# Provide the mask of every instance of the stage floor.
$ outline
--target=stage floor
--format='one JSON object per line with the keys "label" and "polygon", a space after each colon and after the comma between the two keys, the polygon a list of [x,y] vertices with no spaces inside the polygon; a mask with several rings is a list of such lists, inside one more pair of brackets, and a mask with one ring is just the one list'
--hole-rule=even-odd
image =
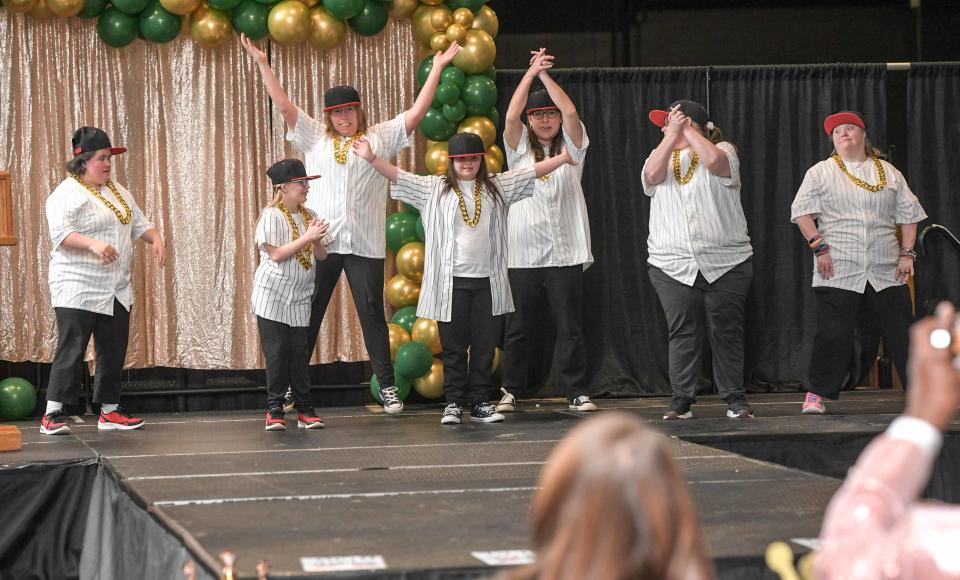
{"label": "stage floor", "polygon": [[[325,430],[264,432],[261,413],[235,412],[150,416],[143,431],[98,432],[94,418],[72,426],[72,436],[41,437],[36,423],[22,423],[24,451],[0,456],[5,465],[98,456],[111,465],[134,493],[180,525],[212,556],[227,548],[237,552],[245,576],[262,557],[270,561],[274,575],[308,576],[311,566],[347,564],[338,558],[358,556],[381,558],[388,572],[442,570],[469,576],[487,570],[476,552],[528,550],[528,508],[539,473],[553,445],[585,415],[567,411],[565,401],[531,402],[501,424],[439,425],[440,406],[410,408],[401,416],[390,416],[364,408],[324,409]],[[693,406],[697,419],[666,423],[659,419],[668,399],[599,400],[602,410],[621,409],[644,418],[671,437],[719,571],[761,566],[763,551],[771,541],[816,538],[825,506],[840,483],[837,479],[750,458],[722,449],[736,441],[822,437],[860,437],[878,434],[903,407],[902,392],[876,391],[844,393],[843,401],[830,405],[827,416],[799,416],[801,394],[754,395],[750,399],[758,418],[738,421],[725,418],[726,405],[712,396]]]}

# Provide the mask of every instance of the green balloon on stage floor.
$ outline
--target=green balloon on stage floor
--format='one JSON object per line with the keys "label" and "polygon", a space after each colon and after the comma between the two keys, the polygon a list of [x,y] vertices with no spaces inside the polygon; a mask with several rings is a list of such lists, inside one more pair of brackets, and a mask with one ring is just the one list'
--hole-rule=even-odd
{"label": "green balloon on stage floor", "polygon": [[467,77],[462,93],[461,97],[466,106],[467,115],[471,116],[478,115],[485,115],[490,109],[496,105],[497,99],[497,90],[496,85],[493,80],[484,75],[472,75]]}
{"label": "green balloon on stage floor", "polygon": [[147,8],[151,0],[112,0],[111,3],[112,7],[124,13],[132,15],[137,15]]}
{"label": "green balloon on stage floor", "polygon": [[[401,401],[406,399],[412,389],[412,383],[400,374],[394,369],[395,386],[397,387],[397,394]],[[380,381],[375,373],[371,378],[370,385],[371,391],[375,399],[382,404],[383,402],[380,392]]]}
{"label": "green balloon on stage floor", "polygon": [[387,11],[381,3],[371,0],[367,0],[359,14],[347,20],[348,25],[357,33],[363,36],[372,36],[377,34],[382,31],[386,24],[388,19],[388,15]]}
{"label": "green balloon on stage floor", "polygon": [[121,48],[127,46],[135,40],[139,32],[139,26],[137,17],[123,12],[112,7],[105,10],[97,20],[97,34],[105,44],[114,48]]}
{"label": "green balloon on stage floor", "polygon": [[409,213],[403,212],[396,212],[387,217],[386,224],[386,242],[389,249],[396,252],[407,243],[417,240],[415,227],[416,221],[416,217]]}
{"label": "green balloon on stage floor", "polygon": [[268,19],[271,7],[255,0],[245,0],[232,12],[231,21],[237,33],[242,33],[254,41],[265,38],[269,34],[268,23]]}
{"label": "green balloon on stage floor", "polygon": [[18,420],[29,416],[37,404],[37,394],[33,385],[25,379],[16,377],[0,380],[0,419],[7,420]]}
{"label": "green balloon on stage floor", "polygon": [[462,89],[466,81],[465,75],[461,69],[451,64],[445,67],[441,74],[440,82],[443,83],[455,85]]}
{"label": "green balloon on stage floor", "polygon": [[424,242],[425,240],[425,231],[423,223],[422,216],[419,216],[417,219],[415,229],[416,227],[416,234],[419,241]]}
{"label": "green balloon on stage floor", "polygon": [[86,0],[84,7],[78,15],[80,18],[95,18],[102,14],[108,4],[108,0]]}
{"label": "green balloon on stage floor", "polygon": [[138,24],[144,38],[157,43],[165,43],[171,41],[178,36],[182,28],[182,17],[173,14],[164,9],[158,0],[153,0],[149,6],[139,15]]}
{"label": "green balloon on stage floor", "polygon": [[365,0],[323,0],[322,4],[327,11],[333,16],[338,19],[343,20],[349,19],[355,17],[363,11],[365,4]]}
{"label": "green balloon on stage floor", "polygon": [[418,66],[417,71],[417,78],[418,88],[424,85],[432,68],[434,55],[430,55],[422,60]]}
{"label": "green balloon on stage floor", "polygon": [[410,306],[401,308],[396,311],[391,319],[391,324],[396,324],[403,327],[408,333],[412,331],[413,325],[417,319],[416,306]]}
{"label": "green balloon on stage floor", "polygon": [[209,7],[226,12],[231,12],[240,5],[243,0],[206,0]]}
{"label": "green balloon on stage floor", "polygon": [[421,377],[429,373],[433,362],[433,355],[429,347],[423,343],[412,341],[402,345],[398,349],[394,367],[396,372],[408,379],[413,380]]}

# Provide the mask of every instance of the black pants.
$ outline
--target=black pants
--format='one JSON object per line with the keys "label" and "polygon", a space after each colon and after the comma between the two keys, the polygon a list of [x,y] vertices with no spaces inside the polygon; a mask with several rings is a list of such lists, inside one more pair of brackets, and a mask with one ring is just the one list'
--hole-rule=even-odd
{"label": "black pants", "polygon": [[320,327],[331,297],[342,272],[346,272],[361,326],[366,348],[371,360],[371,365],[382,386],[393,386],[395,382],[391,361],[388,331],[385,318],[383,297],[384,287],[384,259],[362,257],[349,254],[330,254],[324,261],[315,261],[316,276],[310,323],[307,336],[308,354],[314,352]]}
{"label": "black pants", "polygon": [[510,269],[508,274],[516,311],[507,316],[503,358],[505,388],[514,395],[525,395],[529,375],[526,333],[537,326],[536,316],[540,306],[544,287],[557,331],[557,358],[561,382],[570,400],[586,394],[586,355],[582,328],[583,270],[581,265],[565,267],[525,268]]}
{"label": "black pants", "polygon": [[909,327],[913,320],[912,309],[908,287],[904,285],[895,286],[876,292],[868,283],[863,294],[842,289],[823,287],[814,288],[817,305],[817,331],[811,355],[808,390],[827,399],[836,400],[850,370],[851,352],[855,330],[865,312],[877,322],[884,346],[901,378],[903,385],[907,387],[906,365],[909,346]]}
{"label": "black pants", "polygon": [[[495,351],[503,331],[503,316],[492,316],[492,297],[488,278],[468,278],[454,277],[451,322],[437,322],[442,346],[441,358],[444,372],[444,394],[446,402],[470,405],[486,401],[493,386],[492,369]],[[470,350],[469,363],[467,352],[468,346]]]}
{"label": "black pants", "polygon": [[129,328],[129,313],[115,298],[112,316],[71,308],[55,308],[58,330],[58,344],[51,370],[47,392],[47,400],[73,405],[78,403],[81,390],[80,375],[87,346],[92,335],[95,343],[96,361],[93,402],[114,404],[119,402],[122,370],[128,346]]}
{"label": "black pants", "polygon": [[288,385],[291,389],[297,410],[301,411],[312,407],[309,392],[309,352],[306,348],[308,327],[296,327],[257,316],[257,321],[262,350],[265,360],[267,391],[267,408],[283,407],[283,401]]}
{"label": "black pants", "polygon": [[708,338],[712,352],[714,380],[719,396],[725,401],[730,402],[744,395],[745,389],[743,377],[744,357],[744,310],[753,272],[752,259],[747,259],[710,284],[699,272],[693,287],[687,286],[671,278],[658,268],[651,266],[649,270],[651,283],[656,290],[666,317],[669,340],[669,373],[673,394],[694,401],[702,363],[704,338]]}

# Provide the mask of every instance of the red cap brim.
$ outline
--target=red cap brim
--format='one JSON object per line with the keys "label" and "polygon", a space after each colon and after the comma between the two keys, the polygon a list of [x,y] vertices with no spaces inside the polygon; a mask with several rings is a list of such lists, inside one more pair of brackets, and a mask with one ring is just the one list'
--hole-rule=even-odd
{"label": "red cap brim", "polygon": [[328,112],[334,110],[351,106],[358,106],[362,104],[358,101],[354,102],[345,103],[324,108],[323,111]]}
{"label": "red cap brim", "polygon": [[653,110],[648,113],[648,119],[655,125],[662,128],[665,124],[668,112],[663,110]]}
{"label": "red cap brim", "polygon": [[109,149],[112,155],[115,155],[125,153],[128,149],[124,147],[112,147]]}
{"label": "red cap brim", "polygon": [[290,180],[290,182],[303,181],[312,180],[321,178],[321,175],[312,175],[314,176],[309,176],[297,177]]}
{"label": "red cap brim", "polygon": [[828,136],[832,136],[832,132],[838,125],[845,124],[852,124],[864,129],[865,129],[865,124],[862,118],[855,113],[849,112],[841,112],[828,116],[824,121],[824,130]]}
{"label": "red cap brim", "polygon": [[526,113],[529,114],[537,111],[548,110],[559,110],[559,107],[554,105],[555,106],[550,106],[534,108],[527,109]]}

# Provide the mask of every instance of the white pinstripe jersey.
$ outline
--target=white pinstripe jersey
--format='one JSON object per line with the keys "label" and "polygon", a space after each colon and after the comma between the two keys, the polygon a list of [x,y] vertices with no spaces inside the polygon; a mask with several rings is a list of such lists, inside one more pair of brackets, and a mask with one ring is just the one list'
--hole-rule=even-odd
{"label": "white pinstripe jersey", "polygon": [[[444,193],[444,179],[439,176],[418,176],[398,169],[398,179],[392,190],[393,197],[420,210],[426,235],[424,275],[417,310],[417,316],[449,323],[451,316],[454,264],[456,252],[456,222],[462,219],[456,194],[451,191]],[[514,311],[507,273],[506,209],[501,203],[494,204],[484,186],[484,202],[481,212],[489,212],[489,274],[494,316]],[[492,178],[500,190],[506,204],[510,205],[533,194],[534,167],[496,174]],[[472,200],[472,191],[461,190]]]}
{"label": "white pinstripe jersey", "polygon": [[[644,191],[651,199],[648,245],[649,263],[683,284],[693,286],[699,271],[710,284],[732,268],[748,259],[753,253],[748,234],[746,220],[740,201],[740,183],[739,161],[734,145],[721,141],[717,145],[728,157],[731,177],[722,177],[710,173],[702,162],[698,165],[689,183],[682,185],[676,181],[669,160],[665,179],[660,184],[648,185],[645,175],[642,179]],[[693,150],[688,148],[681,151],[680,160],[681,175],[685,175],[689,166]]]}
{"label": "white pinstripe jersey", "polygon": [[[829,158],[816,164],[808,170],[791,206],[791,221],[795,222],[799,216],[810,215],[819,220],[818,231],[830,247],[830,253],[834,267],[834,276],[826,281],[816,270],[816,258],[812,256],[813,270],[813,286],[833,287],[863,293],[868,281],[876,292],[901,283],[896,280],[896,269],[899,256],[899,246],[896,237],[896,225],[917,223],[928,217],[901,172],[885,161],[880,160],[887,179],[887,186],[879,192],[870,192],[858,186],[842,173],[835,161]],[[872,159],[861,162],[844,162],[849,172],[869,184],[878,184],[879,178]]]}
{"label": "white pinstripe jersey", "polygon": [[[590,225],[581,181],[586,153],[590,142],[581,121],[583,140],[581,148],[576,148],[567,133],[563,130],[564,145],[578,165],[565,164],[551,174],[544,180],[536,179],[533,196],[516,203],[510,207],[508,215],[508,268],[536,268],[581,265],[586,269],[594,260],[591,250]],[[534,166],[535,158],[528,141],[529,129],[523,124],[517,150],[512,149],[505,143],[508,165],[511,170]]]}
{"label": "white pinstripe jersey", "polygon": [[[263,212],[256,226],[255,241],[259,251],[259,264],[255,272],[251,300],[254,314],[269,320],[297,327],[309,326],[316,269],[305,270],[294,255],[281,262],[274,262],[264,248],[266,243],[277,248],[293,241],[292,232],[284,214],[277,207],[268,207]],[[299,212],[290,212],[301,234],[306,231],[308,224],[304,222]],[[310,263],[315,264],[314,256],[310,255]]]}
{"label": "white pinstripe jersey", "polygon": [[[384,258],[386,250],[385,231],[386,204],[389,192],[389,181],[383,177],[367,162],[348,151],[346,164],[339,164],[334,159],[334,141],[326,134],[323,120],[315,120],[299,109],[296,127],[285,136],[296,149],[304,153],[304,163],[308,175],[321,174],[322,178],[309,190],[306,207],[329,223],[329,235],[335,240],[326,249],[331,253],[350,254],[373,258]],[[375,155],[387,160],[394,158],[398,152],[410,144],[405,125],[405,113],[401,114],[391,120],[368,128],[365,134]]]}
{"label": "white pinstripe jersey", "polygon": [[[45,209],[52,246],[48,277],[53,307],[73,308],[113,316],[115,298],[129,311],[133,300],[131,277],[133,254],[133,242],[154,227],[146,218],[128,190],[118,183],[113,183],[133,213],[130,222],[125,225],[120,222],[115,213],[73,178],[69,177],[60,183],[46,200]],[[110,244],[120,255],[112,264],[103,264],[98,256],[88,250],[68,248],[62,245],[63,240],[73,232]],[[102,186],[98,188],[102,195],[122,212],[122,208],[108,187]]]}

